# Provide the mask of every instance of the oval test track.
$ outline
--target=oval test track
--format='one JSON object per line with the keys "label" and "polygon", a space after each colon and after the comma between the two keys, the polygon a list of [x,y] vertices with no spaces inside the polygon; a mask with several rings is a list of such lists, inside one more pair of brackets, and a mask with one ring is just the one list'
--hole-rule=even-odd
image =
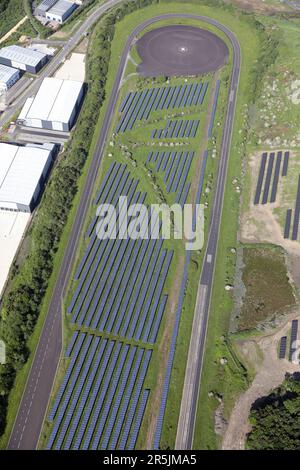
{"label": "oval test track", "polygon": [[[62,303],[77,248],[88,206],[90,202],[93,188],[102,159],[104,148],[118,99],[119,91],[131,46],[137,35],[149,26],[159,21],[176,18],[182,18],[198,20],[212,25],[223,31],[230,39],[233,45],[234,53],[234,62],[227,113],[222,140],[221,157],[209,236],[207,249],[213,254],[212,262],[209,267],[204,263],[201,280],[209,287],[205,302],[207,306],[207,313],[205,319],[207,324],[213,270],[221,217],[225,181],[234,114],[240,62],[240,56],[239,45],[233,33],[224,26],[213,19],[207,17],[189,14],[163,14],[149,19],[141,24],[130,34],[125,45],[109,100],[105,116],[87,176],[84,187],[54,290],[45,322],[35,354],[8,446],[9,449],[35,449],[37,446],[54,381],[62,349]],[[102,5],[102,13],[108,9],[117,1]],[[87,29],[92,25],[87,18]],[[86,30],[81,26],[81,36]]]}

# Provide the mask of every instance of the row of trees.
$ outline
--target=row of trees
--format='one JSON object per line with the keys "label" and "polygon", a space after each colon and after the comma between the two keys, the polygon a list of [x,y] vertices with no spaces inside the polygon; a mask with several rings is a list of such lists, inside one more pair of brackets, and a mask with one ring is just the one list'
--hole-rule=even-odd
{"label": "row of trees", "polygon": [[300,450],[300,384],[299,377],[290,375],[280,387],[276,389],[268,396],[261,399],[253,405],[250,415],[250,421],[252,425],[252,429],[247,440],[247,448],[255,450]]}
{"label": "row of trees", "polygon": [[128,13],[157,1],[155,0],[137,0],[133,2],[123,4],[105,16],[103,20],[99,22],[94,32],[87,62],[87,83],[88,89],[83,107],[78,120],[76,130],[63,155],[53,170],[51,177],[37,213],[30,235],[30,247],[26,260],[15,276],[12,287],[5,297],[1,308],[0,327],[0,337],[6,343],[6,364],[0,367],[0,434],[5,430],[7,405],[9,394],[14,384],[16,374],[22,367],[27,360],[29,353],[27,344],[35,326],[53,267],[54,258],[77,189],[78,180],[87,159],[94,131],[98,118],[100,109],[105,97],[105,87],[111,51],[111,40],[114,35],[116,21],[120,20]]}

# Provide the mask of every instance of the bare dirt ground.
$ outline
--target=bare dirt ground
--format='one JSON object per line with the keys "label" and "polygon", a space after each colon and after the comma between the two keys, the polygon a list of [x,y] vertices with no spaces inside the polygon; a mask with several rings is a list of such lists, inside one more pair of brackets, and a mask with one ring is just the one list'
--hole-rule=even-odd
{"label": "bare dirt ground", "polygon": [[[249,389],[239,397],[233,409],[225,432],[223,437],[222,450],[244,450],[246,437],[251,429],[248,420],[249,413],[252,405],[258,398],[268,395],[271,391],[282,383],[285,377],[286,373],[300,372],[300,365],[295,365],[286,360],[279,360],[277,354],[277,348],[278,342],[282,336],[287,334],[291,326],[291,320],[295,318],[300,318],[299,310],[285,317],[284,322],[274,333],[265,335],[259,338],[255,338],[247,340],[241,341],[238,346],[241,356],[245,358],[245,362],[251,362],[256,371],[256,375]],[[257,345],[262,354],[263,358],[258,355]]]}

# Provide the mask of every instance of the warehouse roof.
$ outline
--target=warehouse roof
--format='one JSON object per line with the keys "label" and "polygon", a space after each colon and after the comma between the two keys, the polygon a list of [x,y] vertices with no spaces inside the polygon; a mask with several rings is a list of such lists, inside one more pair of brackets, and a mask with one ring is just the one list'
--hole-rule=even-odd
{"label": "warehouse roof", "polygon": [[82,82],[46,77],[43,81],[39,90],[35,98],[27,101],[18,119],[38,119],[46,121],[68,123],[73,111],[83,85]]}
{"label": "warehouse roof", "polygon": [[0,202],[12,202],[28,206],[30,203],[43,172],[51,151],[49,148],[33,147],[29,146],[21,147],[4,143],[0,143]]}
{"label": "warehouse roof", "polygon": [[61,16],[67,12],[72,8],[74,8],[74,2],[70,2],[66,0],[59,0],[49,11],[50,14]]}
{"label": "warehouse roof", "polygon": [[0,49],[0,56],[13,61],[30,65],[31,66],[37,66],[39,63],[46,55],[38,51],[14,45],[8,46]]}
{"label": "warehouse roof", "polygon": [[16,69],[0,64],[0,82],[7,83],[17,72],[19,75],[19,71]]}
{"label": "warehouse roof", "polygon": [[37,6],[38,10],[46,12],[47,11],[58,1],[56,0],[44,0]]}

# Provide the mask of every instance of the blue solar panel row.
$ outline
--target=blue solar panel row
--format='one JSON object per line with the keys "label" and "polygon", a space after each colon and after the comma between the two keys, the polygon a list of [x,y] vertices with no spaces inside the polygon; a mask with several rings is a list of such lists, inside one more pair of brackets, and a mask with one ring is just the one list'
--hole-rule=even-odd
{"label": "blue solar panel row", "polygon": [[[117,240],[102,240],[98,239],[96,243],[96,252],[98,251],[96,260],[94,261],[94,257],[89,260],[95,264],[90,272],[90,266],[88,265],[76,290],[69,308],[68,312],[72,311],[76,302],[76,308],[72,320],[74,322],[76,321],[85,301],[87,303],[83,313],[85,314],[99,282],[103,271],[109,258],[110,254],[117,242]],[[133,200],[134,204],[139,196],[140,193],[134,194],[136,186],[135,184],[130,192],[128,199],[129,203]],[[119,220],[119,225],[121,225],[124,220],[124,214],[120,220],[118,213],[117,221]],[[83,291],[81,290],[82,284],[85,282]],[[78,293],[81,291],[79,302],[78,299]],[[87,297],[88,290],[91,288],[89,295]],[[86,281],[87,274],[89,274],[88,280]],[[124,201],[120,207],[122,208],[124,204]],[[102,259],[104,261],[100,263]],[[100,265],[100,269],[98,269]]]}
{"label": "blue solar panel row", "polygon": [[63,448],[67,450],[71,448],[72,442],[74,440],[75,434],[82,416],[86,407],[92,386],[99,370],[99,366],[101,362],[103,355],[105,349],[107,344],[107,339],[102,339],[98,352],[96,355],[94,363],[84,389],[77,408],[68,433],[68,436]]}
{"label": "blue solar panel row", "polygon": [[149,389],[145,389],[142,396],[141,402],[138,409],[135,423],[134,424],[132,433],[129,442],[128,446],[128,450],[133,450],[135,447],[137,439],[140,429],[145,410],[147,402],[149,397],[150,391]]}
{"label": "blue solar panel row", "polygon": [[[164,288],[167,276],[173,256],[173,251],[169,251],[166,261],[164,266],[159,280],[157,286],[154,297],[154,300],[151,307],[146,324],[145,329],[143,336],[143,342],[147,342],[149,337],[150,332],[154,322],[158,314],[157,308],[162,297],[162,293]],[[142,328],[139,327],[139,330],[142,331]],[[141,339],[138,336],[137,339]]]}
{"label": "blue solar panel row", "polygon": [[107,447],[113,430],[123,397],[133,364],[134,358],[136,353],[137,347],[133,347],[130,352],[128,359],[126,363],[125,368],[121,382],[116,395],[114,404],[112,409],[110,415],[101,444],[101,449],[106,449]]}
{"label": "blue solar panel row", "polygon": [[[67,312],[70,313],[72,312],[80,294],[81,294],[81,301],[77,308],[78,313],[80,309],[93,279],[98,266],[100,263],[105,249],[108,244],[107,240],[102,241],[95,236],[94,244],[89,256],[83,272],[80,278],[80,281],[74,293],[71,303],[68,308]],[[137,185],[136,181],[132,186],[133,179],[127,183],[123,195],[128,195],[128,199],[130,201],[135,192]],[[87,284],[86,281],[88,274],[89,277]],[[85,283],[84,289],[82,292],[82,288]],[[91,270],[93,263],[94,263],[93,269]],[[104,225],[101,222],[100,226]],[[129,194],[128,194],[129,188],[130,190]],[[123,207],[124,202],[121,206]],[[118,221],[119,213],[117,219]]]}
{"label": "blue solar panel row", "polygon": [[72,376],[73,388],[69,387],[63,398],[63,404],[53,425],[50,437],[47,444],[47,449],[89,449],[106,448],[117,449],[119,441],[124,440],[126,445],[128,438],[134,433],[138,433],[140,426],[136,424],[140,418],[138,403],[144,398],[142,389],[146,375],[152,351],[122,343],[80,333],[84,340],[82,352],[77,358],[75,365],[76,374]]}
{"label": "blue solar panel row", "polygon": [[297,352],[297,346],[298,328],[298,320],[292,320],[291,336],[290,341],[290,347],[289,360],[291,361],[295,359],[294,357],[296,352]]}
{"label": "blue solar panel row", "polygon": [[108,366],[112,353],[115,343],[112,341],[108,341],[103,360],[100,366],[100,362],[97,372],[96,380],[93,384],[92,388],[87,397],[87,401],[84,406],[84,413],[81,420],[72,448],[77,450],[80,446],[87,428],[97,397],[98,396],[100,387],[104,379],[106,370]]}
{"label": "blue solar panel row", "polygon": [[[144,290],[142,296],[142,302],[143,307],[139,313],[139,321],[137,325],[136,332],[134,335],[135,339],[140,340],[143,328],[152,303],[158,301],[158,298],[155,299],[154,293],[155,293],[157,286],[159,277],[160,277],[162,272],[164,263],[167,255],[167,251],[163,250],[159,261],[155,268],[155,272],[151,274],[150,283],[145,285]],[[143,302],[146,300],[145,304],[143,306]]]}
{"label": "blue solar panel row", "polygon": [[[142,388],[145,378],[151,357],[152,353],[152,350],[147,350],[144,359],[140,372],[138,376],[136,390],[131,402],[129,406],[129,409],[127,413],[127,420],[123,429],[120,442],[117,448],[121,450],[125,449],[127,441],[129,437],[132,426],[133,421],[136,414],[137,407],[139,398],[141,394]],[[132,397],[128,397],[129,399]]]}
{"label": "blue solar panel row", "polygon": [[[52,448],[54,442],[63,419],[68,405],[76,382],[80,372],[83,363],[87,354],[92,338],[89,334],[85,342],[84,342],[81,353],[79,355],[77,360],[73,371],[67,386],[62,397],[59,408],[55,417],[55,421],[47,444],[48,448]],[[85,334],[80,334],[85,338]]]}
{"label": "blue solar panel row", "polygon": [[154,129],[151,133],[151,138],[159,139],[160,138],[194,138],[198,130],[200,121],[198,120],[177,120],[171,121],[169,120],[164,128],[158,129]]}
{"label": "blue solar panel row", "polygon": [[76,344],[72,354],[72,358],[70,363],[68,367],[62,383],[60,387],[59,391],[57,395],[53,406],[49,414],[49,421],[53,421],[54,418],[56,414],[67,385],[69,381],[71,375],[76,361],[83,343],[85,337],[86,336],[81,334]]}
{"label": "blue solar panel row", "polygon": [[[171,343],[163,389],[163,391],[154,439],[154,449],[159,449],[160,442],[165,412],[171,377],[175,354],[175,350],[179,328],[179,325],[183,307],[185,293],[191,256],[191,251],[187,251],[184,268],[184,273],[182,279],[176,313],[175,322]],[[200,176],[196,199],[196,203],[199,204],[200,202],[203,184],[204,174],[208,156],[208,152],[205,150]],[[197,213],[195,208],[193,216],[193,221],[196,220]]]}
{"label": "blue solar panel row", "polygon": [[74,332],[71,340],[69,344],[65,353],[65,357],[70,357],[79,334],[79,332],[78,330]]}
{"label": "blue solar panel row", "polygon": [[139,121],[148,119],[151,111],[170,109],[182,108],[201,105],[203,103],[208,86],[207,81],[204,85],[198,83],[158,88],[152,88],[137,92],[131,92],[127,94],[120,107],[121,117],[116,128],[116,133],[123,132],[132,129],[136,121]]}

